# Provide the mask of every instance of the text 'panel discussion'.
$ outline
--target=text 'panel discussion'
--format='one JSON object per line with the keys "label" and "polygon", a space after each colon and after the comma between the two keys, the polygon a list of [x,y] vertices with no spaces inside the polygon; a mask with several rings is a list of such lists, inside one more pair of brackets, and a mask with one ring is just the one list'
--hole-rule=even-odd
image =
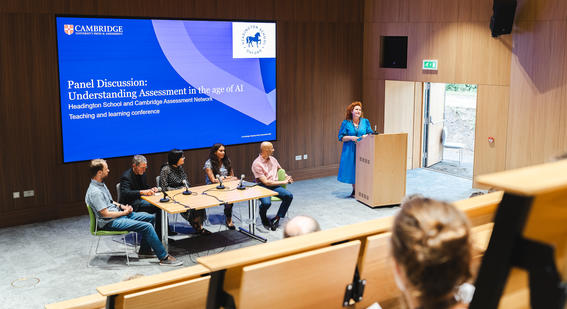
{"label": "text 'panel discussion'", "polygon": [[189,308],[535,309],[567,309],[567,73],[567,2],[563,0],[136,0],[57,0],[47,1],[19,0],[0,3],[0,161],[3,172],[0,190],[0,308],[92,309]]}

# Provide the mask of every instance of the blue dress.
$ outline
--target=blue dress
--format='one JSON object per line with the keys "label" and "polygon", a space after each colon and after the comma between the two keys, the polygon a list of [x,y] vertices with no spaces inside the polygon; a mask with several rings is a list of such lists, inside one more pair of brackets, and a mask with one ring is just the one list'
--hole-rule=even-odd
{"label": "blue dress", "polygon": [[[355,184],[355,171],[356,149],[356,143],[353,141],[345,141],[343,144],[338,175],[337,180],[344,183]],[[341,141],[344,136],[357,136],[359,137],[363,135],[373,133],[368,119],[360,117],[359,126],[357,129],[351,120],[344,120],[342,121],[338,136],[338,140]]]}

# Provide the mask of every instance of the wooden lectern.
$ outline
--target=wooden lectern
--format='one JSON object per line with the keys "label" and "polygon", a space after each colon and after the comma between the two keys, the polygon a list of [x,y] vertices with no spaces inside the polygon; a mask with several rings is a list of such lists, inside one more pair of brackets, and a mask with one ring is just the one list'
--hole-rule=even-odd
{"label": "wooden lectern", "polygon": [[407,133],[401,133],[397,134],[388,134],[370,135],[363,139],[357,143],[356,162],[356,199],[361,202],[371,207],[399,204],[405,195],[406,185],[407,153]]}

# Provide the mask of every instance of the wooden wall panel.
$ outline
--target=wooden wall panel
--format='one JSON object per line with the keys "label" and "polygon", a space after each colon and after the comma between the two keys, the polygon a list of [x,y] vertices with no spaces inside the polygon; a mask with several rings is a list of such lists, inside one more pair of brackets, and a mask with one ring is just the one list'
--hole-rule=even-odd
{"label": "wooden wall panel", "polygon": [[295,6],[295,1],[275,1],[275,18],[279,21],[285,21],[294,20]]}
{"label": "wooden wall panel", "polygon": [[[365,41],[364,45],[365,49],[364,56],[365,54],[364,64],[365,62],[364,75],[364,79],[375,79],[404,80],[408,80],[408,69],[380,68],[380,61],[381,36],[409,36],[411,24],[399,23],[373,23],[365,23],[365,27],[364,31],[365,35]],[[413,61],[415,52],[416,44],[412,37],[411,41],[408,37],[408,67],[412,67],[414,64],[410,61]]]}
{"label": "wooden wall panel", "polygon": [[364,112],[364,116],[369,119],[372,127],[376,126],[378,132],[383,133],[384,131],[384,119],[385,97],[385,80],[371,80],[365,79],[363,86],[364,92],[363,96]]}
{"label": "wooden wall panel", "polygon": [[[42,189],[43,185],[39,179],[49,177],[51,171],[44,164],[43,160],[53,155],[53,140],[45,139],[42,133],[44,129],[54,129],[56,123],[53,116],[57,110],[45,109],[49,102],[58,97],[56,90],[57,85],[48,73],[55,68],[54,64],[44,67],[37,65],[55,55],[55,52],[47,51],[28,58],[26,54],[20,54],[14,55],[2,52],[0,63],[3,72],[1,93],[4,97],[1,112],[5,118],[2,121],[2,135],[5,168],[3,170],[3,182],[7,183],[6,188],[10,191],[4,191],[2,196],[6,202],[6,208],[16,211],[23,211],[33,207],[35,201],[45,201],[47,191],[43,190],[33,199],[28,198],[12,199],[11,192],[32,189]],[[7,16],[2,22],[3,46],[24,50],[40,50],[49,45],[47,38],[49,34],[54,34],[50,29],[45,29],[50,24],[50,20],[46,18],[34,18],[29,15],[20,14]],[[23,41],[20,37],[26,37],[30,39]],[[58,137],[54,133],[50,137]],[[44,83],[47,87],[40,87]]]}
{"label": "wooden wall panel", "polygon": [[[490,30],[484,22],[465,23],[365,23],[364,62],[364,79],[404,80],[438,82],[447,82],[481,84],[509,85],[510,76],[509,72],[511,55],[510,51],[512,45],[510,36],[504,36],[496,39],[491,37]],[[380,36],[408,36],[408,69],[396,69],[380,68]],[[421,67],[423,59],[439,59],[439,70],[435,72],[422,71]]]}
{"label": "wooden wall panel", "polygon": [[458,18],[459,6],[460,1],[448,0],[422,0],[418,1],[411,1],[409,8],[409,22],[456,22]]}
{"label": "wooden wall panel", "polygon": [[[471,0],[461,1],[425,0],[412,2],[410,7],[404,7],[404,1],[396,4],[385,0],[366,0],[364,47],[364,78],[375,79],[425,81],[438,82],[466,82],[474,80],[477,84],[509,85],[510,53],[512,47],[510,35],[495,39],[491,37],[487,22],[492,14],[492,0],[475,1]],[[383,69],[379,67],[380,37],[391,35],[408,36],[408,69]],[[422,59],[439,59],[439,72],[422,72],[421,67]],[[406,10],[410,12],[409,23],[400,18],[401,22],[392,22],[379,14],[405,16],[398,10]]]}
{"label": "wooden wall panel", "polygon": [[388,22],[392,23],[401,22],[409,22],[409,12],[408,8],[409,4],[409,0],[391,1],[385,1],[365,0],[365,7],[364,11],[365,15],[365,22]]}
{"label": "wooden wall panel", "polygon": [[[474,160],[474,176],[500,171],[506,169],[506,148],[508,121],[509,91],[509,86],[478,85],[477,94],[476,121],[475,143],[474,150],[475,155]],[[493,137],[495,141],[491,144],[488,140],[489,137]]]}
{"label": "wooden wall panel", "polygon": [[563,0],[545,0],[543,1],[533,1],[536,5],[536,20],[540,21],[551,20],[558,21],[567,19],[567,2]]}
{"label": "wooden wall panel", "polygon": [[413,169],[413,150],[414,133],[415,89],[415,82],[395,81],[386,81],[385,84],[384,133],[389,133],[393,134],[400,133],[407,133],[407,169]]}
{"label": "wooden wall panel", "polygon": [[[370,57],[367,62],[370,67],[366,69],[365,78],[392,80],[423,81],[442,82],[455,80],[456,54],[458,39],[458,30],[457,23],[366,23],[365,26],[369,27],[368,32],[367,39],[376,41],[367,43]],[[408,44],[407,69],[380,68],[380,36],[408,36]],[[422,71],[421,67],[424,59],[439,59],[439,69],[437,72],[431,71]]]}
{"label": "wooden wall panel", "polygon": [[509,85],[510,81],[511,50],[512,42],[511,36],[502,36],[498,38],[492,38],[490,30],[486,25],[486,22],[469,22],[458,24],[458,40],[456,57],[458,62],[456,69],[454,81],[458,83],[473,84],[498,85]]}
{"label": "wooden wall panel", "polygon": [[567,151],[567,141],[565,137],[567,130],[567,110],[564,105],[567,97],[567,76],[564,72],[567,68],[567,54],[565,50],[567,43],[567,21],[562,21],[544,22],[519,22],[520,27],[532,29],[532,32],[514,33],[514,54],[512,58],[508,130],[507,169],[514,168],[551,161],[554,156]]}
{"label": "wooden wall panel", "polygon": [[[381,110],[385,94],[384,90],[375,87],[378,81],[391,80],[421,82],[462,83],[477,84],[481,88],[487,85],[489,94],[497,89],[498,106],[489,106],[495,102],[489,95],[478,98],[478,103],[483,109],[478,113],[477,122],[482,125],[492,121],[491,112],[508,110],[508,104],[513,98],[502,97],[502,93],[511,83],[512,46],[516,44],[510,35],[492,39],[488,23],[492,14],[492,0],[465,0],[459,1],[437,0],[425,0],[413,1],[406,7],[403,0],[398,5],[386,0],[366,0],[364,31],[363,90],[366,102],[376,105],[375,111]],[[408,35],[408,69],[385,69],[379,67],[380,37],[387,35]],[[502,169],[502,156],[509,155],[507,141],[510,134],[510,127],[503,131],[500,123],[483,129],[491,132],[495,127],[504,134],[500,140],[498,151],[484,147],[479,148],[478,160],[493,160],[496,156],[497,162],[475,162],[474,175]],[[439,59],[439,70],[435,72],[420,70],[424,59]],[[518,13],[522,10],[543,6],[527,1],[520,1]],[[517,24],[514,31],[531,32],[527,24],[519,29]],[[550,78],[555,79],[554,72],[560,69],[554,68]],[[553,36],[560,36],[565,32],[556,32]],[[550,43],[544,44],[541,48],[551,47]],[[380,115],[377,121],[385,121]],[[485,132],[481,130],[478,134],[484,136]],[[526,62],[532,61],[527,57]],[[408,17],[407,21],[402,18]]]}
{"label": "wooden wall panel", "polygon": [[557,21],[567,19],[567,3],[563,0],[519,0],[515,19],[516,22],[521,21],[549,21],[553,20]]}
{"label": "wooden wall panel", "polygon": [[515,16],[515,22],[524,21],[534,21],[536,16],[536,10],[537,2],[532,0],[518,0],[518,3]]}
{"label": "wooden wall panel", "polygon": [[492,15],[492,10],[493,0],[478,0],[474,1],[459,1],[459,15],[458,22],[484,22],[485,28],[488,22],[489,22]]}
{"label": "wooden wall panel", "polygon": [[[445,82],[455,80],[455,75],[457,63],[457,54],[456,54],[458,39],[458,23],[428,23],[426,24],[412,24],[412,33],[414,36],[422,39],[423,43],[419,44],[415,54],[412,55],[411,62],[408,58],[408,69],[411,63],[411,70],[409,69],[409,76],[416,76],[411,80],[416,81]],[[421,67],[423,59],[438,59],[439,71],[422,71]]]}
{"label": "wooden wall panel", "polygon": [[[0,186],[0,227],[85,214],[84,195],[89,182],[88,162],[62,164],[62,156],[55,32],[55,14],[66,14],[117,16],[146,16],[150,17],[278,20],[278,78],[278,140],[274,144],[278,160],[297,179],[327,175],[336,173],[340,155],[340,145],[336,137],[340,123],[344,116],[344,109],[352,100],[362,99],[362,82],[363,0],[350,1],[330,0],[289,1],[281,0],[186,0],[134,0],[122,1],[100,0],[65,0],[43,1],[22,0],[2,3],[0,9],[0,136],[3,150],[0,154],[0,163],[3,171]],[[243,173],[251,177],[250,165],[259,153],[259,144],[227,146],[237,176]],[[186,151],[185,168],[192,184],[204,184],[203,162],[208,158],[208,149]],[[111,193],[115,194],[115,185],[123,171],[130,167],[130,157],[108,159],[111,171],[107,183]],[[148,155],[149,167],[147,171],[151,184],[168,156],[164,153]],[[35,189],[36,197],[12,199],[12,192]],[[294,155],[308,153],[308,160],[294,161]]]}

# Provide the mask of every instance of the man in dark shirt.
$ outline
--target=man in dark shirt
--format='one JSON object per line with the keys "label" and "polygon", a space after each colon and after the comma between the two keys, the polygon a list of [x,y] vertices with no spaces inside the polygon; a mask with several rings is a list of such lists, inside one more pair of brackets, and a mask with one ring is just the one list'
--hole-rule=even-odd
{"label": "man in dark shirt", "polygon": [[141,196],[150,196],[155,194],[159,190],[155,187],[150,187],[147,183],[147,176],[145,172],[147,168],[147,159],[142,155],[135,155],[132,160],[132,167],[123,173],[120,180],[120,197],[119,202],[122,204],[132,205],[134,212],[143,212],[155,214],[155,229],[157,234],[161,235],[162,210],[158,208],[147,201],[142,199]]}

